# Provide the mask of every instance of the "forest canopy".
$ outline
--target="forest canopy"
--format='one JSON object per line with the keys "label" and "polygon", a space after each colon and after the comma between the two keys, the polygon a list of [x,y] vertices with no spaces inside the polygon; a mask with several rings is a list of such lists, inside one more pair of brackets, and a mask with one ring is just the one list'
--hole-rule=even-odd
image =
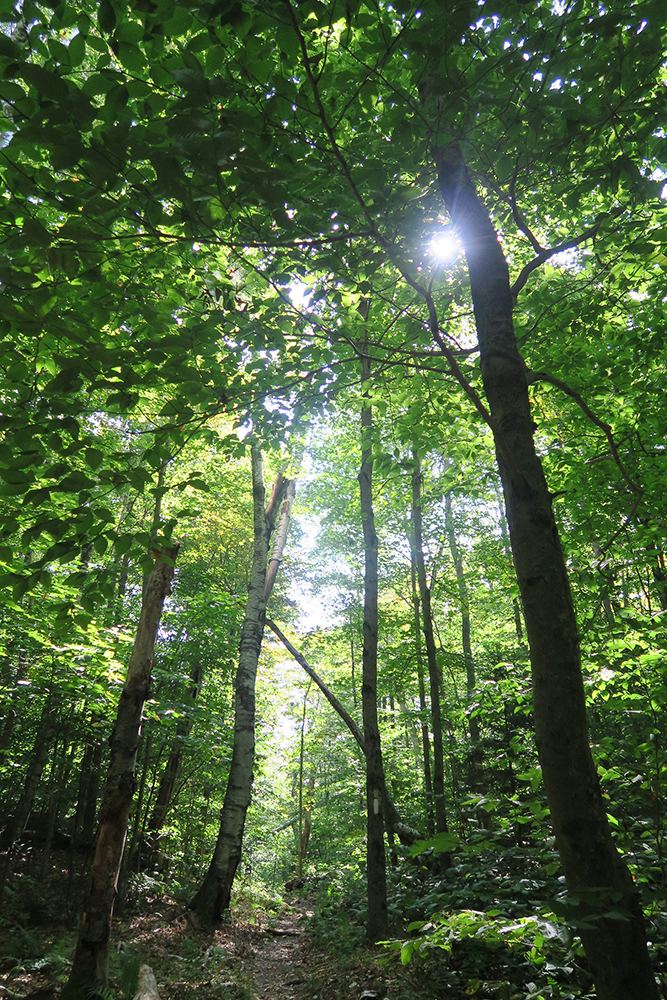
{"label": "forest canopy", "polygon": [[[198,928],[211,929],[232,908],[241,883],[275,893],[286,880],[325,882],[329,917],[342,900],[349,914],[332,933],[348,941],[389,941],[402,958],[459,955],[440,984],[461,993],[486,979],[510,996],[656,1000],[666,984],[664,831],[667,568],[665,341],[667,209],[667,16],[658,0],[410,3],[365,0],[31,2],[0,6],[0,790],[5,907],[13,923],[21,885],[46,874],[57,845],[67,852],[65,908],[80,927],[66,994],[107,987],[112,912],[125,905],[142,873],[161,873]],[[28,876],[21,867],[30,833],[41,845]]]}

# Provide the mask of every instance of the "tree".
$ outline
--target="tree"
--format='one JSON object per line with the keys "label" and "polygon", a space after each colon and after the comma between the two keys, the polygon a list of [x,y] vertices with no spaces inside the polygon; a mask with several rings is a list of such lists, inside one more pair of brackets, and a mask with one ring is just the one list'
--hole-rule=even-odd
{"label": "tree", "polygon": [[[280,472],[276,478],[270,498],[266,505],[262,455],[258,445],[254,442],[251,449],[254,517],[254,553],[244,620],[241,633],[238,667],[235,684],[235,716],[233,750],[217,842],[208,872],[188,907],[202,925],[209,927],[229,909],[232,887],[240,859],[246,815],[250,802],[255,754],[255,682],[264,629],[266,607],[272,591],[286,538],[295,491],[295,480],[287,481]],[[268,546],[275,526],[276,536],[272,551]]]}
{"label": "tree", "polygon": [[[581,935],[600,999],[659,997],[648,955],[643,915],[631,877],[613,843],[589,745],[577,623],[549,491],[533,440],[533,425],[524,364],[517,347],[512,320],[513,305],[507,264],[490,220],[477,197],[458,146],[446,146],[437,151],[442,194],[466,250],[480,351],[483,382],[503,485],[514,560],[522,601],[531,656],[536,739],[559,852],[571,892],[580,897]],[[624,916],[623,928],[610,908],[619,902]]]}
{"label": "tree", "polygon": [[107,986],[110,930],[118,877],[127,831],[129,813],[135,788],[136,756],[144,704],[149,691],[154,648],[164,602],[170,590],[178,546],[155,554],[155,564],[144,593],[141,616],[119,704],[114,729],[110,739],[111,757],[99,815],[94,858],[72,967],[65,994],[75,998],[96,984]]}
{"label": "tree", "polygon": [[[372,408],[364,398],[361,413],[361,466],[359,474],[360,504],[364,542],[364,557],[365,561],[362,674],[362,700],[366,769],[367,838],[367,893],[368,905],[367,936],[372,942],[388,935],[388,921],[382,797],[384,777],[377,710],[378,587],[378,547],[373,504]],[[371,368],[369,359],[362,354],[362,373],[365,383],[370,378]]]}

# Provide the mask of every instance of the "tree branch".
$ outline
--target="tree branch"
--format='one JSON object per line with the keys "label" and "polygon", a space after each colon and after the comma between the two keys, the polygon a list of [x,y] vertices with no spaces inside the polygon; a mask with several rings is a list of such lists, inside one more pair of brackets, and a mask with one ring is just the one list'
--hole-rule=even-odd
{"label": "tree branch", "polygon": [[581,395],[561,380],[544,372],[534,372],[527,368],[526,375],[527,384],[531,385],[539,381],[546,382],[559,389],[575,401],[580,408],[589,419],[593,423],[603,431],[608,441],[612,457],[623,477],[632,491],[643,496],[643,489],[630,476],[624,466],[619,454],[611,426],[596,416],[592,411]]}

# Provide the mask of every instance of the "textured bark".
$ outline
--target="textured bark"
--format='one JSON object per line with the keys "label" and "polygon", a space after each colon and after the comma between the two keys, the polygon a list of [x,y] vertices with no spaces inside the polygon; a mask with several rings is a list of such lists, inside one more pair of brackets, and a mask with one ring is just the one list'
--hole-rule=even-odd
{"label": "textured bark", "polygon": [[63,998],[81,997],[100,985],[106,987],[108,975],[109,941],[117,881],[127,832],[129,814],[136,785],[136,756],[140,733],[143,707],[149,691],[155,643],[164,603],[174,575],[174,563],[178,550],[177,544],[156,558],[142,602],[141,615],[110,741],[111,755],[100,812],[93,863],[70,978],[63,992]]}
{"label": "textured bark", "polygon": [[[281,558],[295,492],[295,481],[286,483],[281,475],[277,476],[269,503],[265,510],[265,492],[261,452],[257,446],[252,447],[252,461],[254,520],[254,551],[249,590],[239,649],[239,661],[235,685],[235,718],[233,751],[216,846],[209,868],[199,889],[188,907],[200,925],[210,928],[229,909],[232,887],[241,854],[246,814],[250,803],[255,750],[255,682],[264,629],[266,607]],[[279,505],[281,509],[269,570],[267,566],[270,539]]]}
{"label": "textured bark", "polygon": [[[315,683],[333,708],[348,727],[363,754],[366,755],[366,745],[362,731],[354,720],[323,680],[285,636],[274,622],[267,620],[266,624],[276,635],[298,663]],[[393,828],[404,846],[410,846],[421,837],[420,832],[404,823],[401,818],[386,787],[386,782],[383,773],[382,778],[382,797],[385,819],[387,826]]]}
{"label": "textured bark", "polygon": [[413,552],[411,562],[411,577],[417,663],[419,698],[420,707],[422,752],[427,827],[430,837],[435,833],[433,802],[433,792],[430,751],[430,741],[427,717],[427,709],[424,676],[419,594],[417,589],[415,560]]}
{"label": "textured bark", "polygon": [[[524,363],[518,351],[512,321],[513,304],[507,264],[486,208],[478,200],[459,147],[453,144],[437,150],[440,191],[466,252],[480,352],[481,372],[495,442],[497,461],[503,486],[512,550],[521,595],[531,659],[536,740],[557,844],[571,897],[577,901],[578,913],[593,929],[579,928],[599,1000],[659,1000],[648,956],[643,913],[629,873],[612,841],[598,779],[589,746],[577,624],[566,569],[545,476],[534,446],[532,418]],[[605,916],[612,910],[625,912],[625,921]]]}
{"label": "textured bark", "polygon": [[[372,425],[372,410],[369,403],[364,402],[361,414],[362,448],[362,462],[358,478],[360,487],[360,501],[365,553],[363,644],[362,667],[362,705],[366,754],[367,844],[367,890],[368,906],[367,937],[373,942],[388,935],[388,919],[383,821],[383,792],[384,780],[377,710],[378,585],[378,542],[375,526],[372,493],[373,464],[371,435]],[[365,381],[370,377],[370,360],[365,355],[362,359],[362,374]]]}
{"label": "textured bark", "polygon": [[[431,606],[431,596],[427,580],[423,550],[423,538],[421,496],[421,483],[422,475],[416,451],[413,456],[415,465],[412,477],[412,508],[413,530],[412,547],[421,602],[422,625],[426,648],[430,687],[434,761],[433,776],[433,790],[435,802],[436,833],[447,832],[447,822],[444,789],[444,760],[440,698],[440,683],[437,665]],[[448,853],[444,852],[440,855],[441,867],[449,867],[451,859]]]}

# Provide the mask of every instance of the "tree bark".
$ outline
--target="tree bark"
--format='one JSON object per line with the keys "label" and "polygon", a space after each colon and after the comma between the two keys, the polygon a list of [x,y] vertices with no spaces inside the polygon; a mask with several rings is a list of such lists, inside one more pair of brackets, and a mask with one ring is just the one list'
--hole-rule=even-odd
{"label": "tree bark", "polygon": [[[648,954],[643,913],[628,869],[617,852],[610,833],[596,769],[589,746],[577,624],[565,564],[543,468],[534,448],[533,428],[525,365],[518,351],[512,320],[513,303],[507,263],[488,213],[478,199],[458,144],[451,144],[436,150],[441,194],[466,252],[480,353],[482,379],[495,441],[497,461],[503,486],[512,550],[521,595],[531,658],[536,739],[556,840],[569,891],[584,924],[579,928],[599,1000],[659,1000]],[[608,917],[609,911],[624,912],[626,919]]]}
{"label": "tree bark", "polygon": [[[440,682],[437,664],[431,607],[431,595],[427,580],[424,557],[421,499],[421,484],[422,476],[418,455],[416,450],[413,454],[414,468],[412,475],[412,504],[413,534],[412,543],[421,603],[422,625],[426,648],[430,685],[434,764],[433,773],[433,789],[435,804],[436,833],[447,833],[447,821],[444,788],[444,760],[440,698]],[[443,852],[440,857],[442,869],[449,867],[451,860],[448,852]]]}
{"label": "tree bark", "polygon": [[[250,802],[255,750],[255,682],[264,629],[266,607],[282,556],[295,492],[295,481],[286,483],[282,475],[277,476],[268,506],[265,510],[265,491],[261,451],[254,444],[251,451],[254,512],[254,552],[246,611],[241,633],[235,688],[235,720],[232,758],[224,800],[218,837],[211,863],[202,883],[189,905],[190,910],[200,925],[209,928],[229,909],[232,887],[241,854],[246,815]],[[275,523],[277,510],[282,506],[270,563],[267,569],[270,537]]]}
{"label": "tree bark", "polygon": [[63,991],[63,998],[75,998],[100,986],[106,987],[108,976],[109,942],[118,875],[127,832],[129,814],[136,785],[136,756],[140,733],[143,707],[149,691],[155,642],[165,600],[170,591],[178,544],[157,555],[142,602],[141,615],[110,741],[111,755],[99,818],[92,869],[70,977]]}
{"label": "tree bark", "polygon": [[[366,754],[367,842],[367,882],[368,916],[366,933],[369,940],[376,941],[388,935],[388,918],[382,800],[384,779],[377,710],[378,587],[378,542],[375,526],[372,492],[373,459],[372,454],[372,407],[365,399],[362,405],[361,418],[362,460],[359,474],[360,500],[365,555],[362,675],[362,705]],[[362,376],[365,381],[370,378],[370,360],[365,353],[362,357]]]}
{"label": "tree bark", "polygon": [[420,709],[424,786],[426,805],[426,822],[429,835],[433,836],[435,832],[433,805],[433,791],[430,750],[430,741],[427,717],[427,709],[424,676],[419,594],[417,589],[414,553],[412,553],[411,568],[412,601],[413,603],[419,698]]}

